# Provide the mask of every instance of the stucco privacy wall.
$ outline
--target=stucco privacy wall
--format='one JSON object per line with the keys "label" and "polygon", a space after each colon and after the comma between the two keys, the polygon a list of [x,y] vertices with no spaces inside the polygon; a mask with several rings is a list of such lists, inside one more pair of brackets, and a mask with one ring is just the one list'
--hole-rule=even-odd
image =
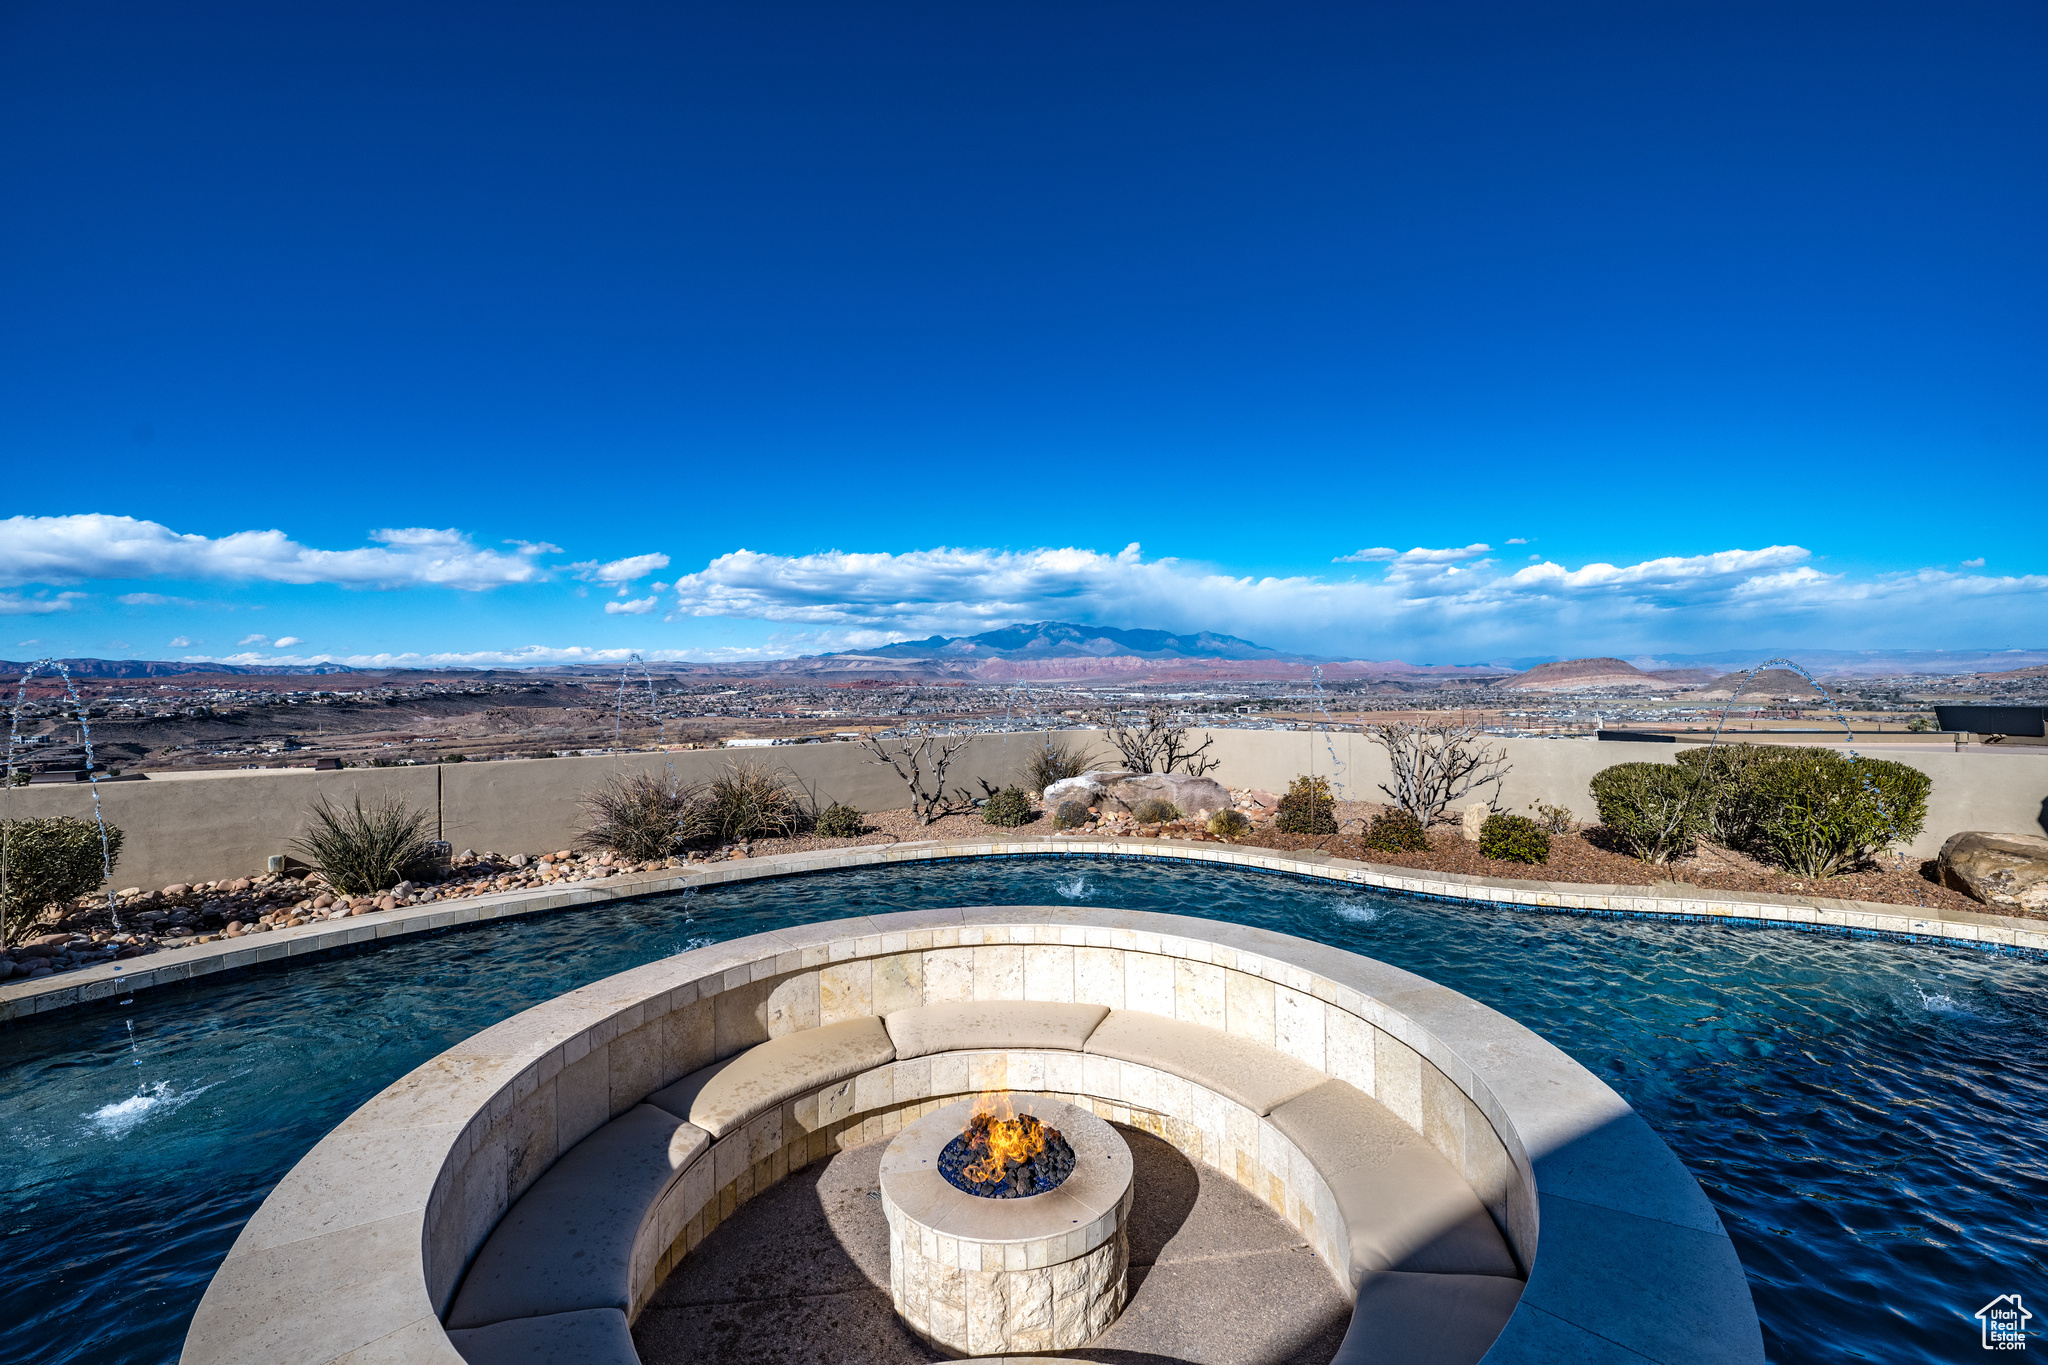
{"label": "stucco privacy wall", "polygon": [[[1359,1087],[1420,1133],[1479,1192],[1532,1276],[1496,1351],[1498,1359],[1606,1359],[1617,1345],[1656,1361],[1760,1361],[1762,1343],[1742,1268],[1709,1202],[1671,1152],[1608,1086],[1527,1029],[1451,990],[1374,960],[1251,927],[1144,912],[1004,907],[910,912],[798,926],[683,954],[575,990],[482,1032],[400,1079],[325,1137],[265,1200],[210,1285],[185,1343],[185,1364],[455,1360],[440,1323],[469,1261],[506,1210],[562,1152],[674,1079],[770,1037],[919,1004],[967,1000],[1061,1000],[1160,1014],[1242,1036]],[[1186,1080],[1090,1054],[951,1053],[896,1062],[761,1115],[720,1140],[677,1184],[679,1206],[656,1214],[650,1241],[635,1250],[635,1307],[684,1253],[757,1190],[843,1144],[886,1136],[946,1094],[1020,1087],[1106,1101],[1112,1118],[1148,1128],[1244,1183],[1300,1229],[1346,1284],[1330,1191],[1272,1125]]]}
{"label": "stucco privacy wall", "polygon": [[[701,751],[320,772],[292,769],[156,776],[151,781],[108,783],[99,788],[103,809],[127,834],[116,880],[146,887],[250,873],[306,832],[306,811],[323,795],[342,802],[396,795],[436,811],[441,835],[459,847],[530,852],[567,846],[575,837],[583,796],[617,771],[675,772],[684,782],[705,782],[733,760],[763,764],[789,774],[821,805],[838,799],[868,812],[906,806],[901,780],[849,742],[735,751]],[[1977,751],[1885,754],[1928,773],[1934,782],[1927,827],[1908,852],[1931,857],[1951,833],[1967,829],[2033,833],[2048,827],[2048,756]],[[1378,800],[1377,784],[1390,779],[1383,750],[1363,736],[1346,732],[1210,731],[1219,781],[1280,791],[1298,773],[1336,774],[1342,796]],[[1626,761],[1671,762],[1687,745],[1509,739],[1500,742],[1513,765],[1499,800],[1514,811],[1535,800],[1567,807],[1584,822],[1596,816],[1586,784],[1599,769]],[[976,736],[953,770],[958,782],[974,790],[977,778],[1001,785],[1018,778],[1043,735]],[[91,813],[91,794],[82,783],[14,788],[5,794],[6,817]],[[1090,732],[1072,732],[1066,739],[1087,743]]]}

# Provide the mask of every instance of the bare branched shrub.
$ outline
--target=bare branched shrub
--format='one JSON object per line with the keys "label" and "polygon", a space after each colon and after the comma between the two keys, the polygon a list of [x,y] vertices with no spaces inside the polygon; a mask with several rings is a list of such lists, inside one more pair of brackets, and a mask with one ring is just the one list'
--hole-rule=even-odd
{"label": "bare branched shrub", "polygon": [[613,776],[603,786],[584,797],[585,820],[580,841],[589,846],[609,849],[632,859],[644,861],[667,858],[680,846],[701,840],[708,832],[699,789],[686,787],[667,776],[643,773]]}
{"label": "bare branched shrub", "polygon": [[946,792],[947,771],[968,742],[969,736],[939,736],[921,725],[904,734],[886,740],[864,734],[858,742],[873,762],[890,766],[905,783],[911,798],[910,810],[919,825],[927,825],[946,816],[973,810],[975,797],[962,786]]}
{"label": "bare branched shrub", "polygon": [[1063,737],[1048,736],[1044,747],[1031,758],[1026,770],[1026,786],[1037,796],[1052,784],[1079,776],[1089,770],[1096,760],[1090,745]]}
{"label": "bare branched shrub", "polygon": [[1386,751],[1393,773],[1392,784],[1377,784],[1393,803],[1426,827],[1451,804],[1480,788],[1493,784],[1496,793],[1509,768],[1504,754],[1483,740],[1477,727],[1441,722],[1427,722],[1420,724],[1390,724],[1366,726],[1367,733]]}
{"label": "bare branched shrub", "polygon": [[814,817],[802,793],[793,787],[786,776],[756,765],[734,762],[709,784],[698,804],[705,833],[728,843],[762,837],[783,837],[801,833],[810,828]]}
{"label": "bare branched shrub", "polygon": [[1118,750],[1128,771],[1142,773],[1183,771],[1192,776],[1202,776],[1220,766],[1220,761],[1203,756],[1213,743],[1213,737],[1204,738],[1199,745],[1192,743],[1187,724],[1178,721],[1166,708],[1149,707],[1140,725],[1127,727],[1113,712],[1102,717],[1111,744]]}
{"label": "bare branched shrub", "polygon": [[428,828],[430,814],[397,798],[385,798],[366,810],[358,794],[350,808],[337,807],[324,798],[310,811],[312,829],[294,844],[337,891],[353,895],[385,890],[412,877],[427,875],[437,860]]}

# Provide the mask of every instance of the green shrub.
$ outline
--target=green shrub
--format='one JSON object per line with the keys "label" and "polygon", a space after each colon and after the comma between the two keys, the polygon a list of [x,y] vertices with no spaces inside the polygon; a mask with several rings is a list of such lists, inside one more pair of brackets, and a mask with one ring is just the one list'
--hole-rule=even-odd
{"label": "green shrub", "polygon": [[990,826],[1015,827],[1028,823],[1035,818],[1031,796],[1021,787],[1012,785],[990,797],[982,808],[984,822]]}
{"label": "green shrub", "polygon": [[1412,813],[1397,809],[1385,812],[1372,821],[1362,838],[1363,843],[1366,847],[1383,852],[1428,852],[1431,847],[1426,831],[1420,821]]}
{"label": "green shrub", "polygon": [[1206,823],[1208,833],[1229,839],[1240,839],[1252,831],[1252,821],[1242,813],[1233,809],[1224,809],[1213,814]]}
{"label": "green shrub", "polygon": [[1133,817],[1140,824],[1156,824],[1180,820],[1183,814],[1177,806],[1170,802],[1156,798],[1146,798],[1138,802],[1133,808]]}
{"label": "green shrub", "polygon": [[1054,812],[1053,821],[1054,828],[1063,830],[1083,827],[1089,823],[1091,817],[1089,809],[1085,802],[1078,799],[1070,799],[1061,803]]}
{"label": "green shrub", "polygon": [[396,798],[382,800],[366,811],[358,794],[351,808],[338,808],[324,798],[310,811],[312,826],[307,835],[293,843],[339,893],[353,895],[385,890],[400,882],[429,873],[437,862],[428,828],[430,814]]}
{"label": "green shrub", "polygon": [[1849,758],[1828,749],[1790,750],[1784,760],[1764,767],[1747,786],[1746,798],[1754,830],[1749,849],[1789,872],[1815,878],[1831,877],[1864,865],[1891,843],[1910,841],[1924,826],[1931,781],[1925,774],[1897,762]]}
{"label": "green shrub", "polygon": [[1333,812],[1334,800],[1328,778],[1300,776],[1291,781],[1287,792],[1278,803],[1275,822],[1276,828],[1282,832],[1307,835],[1335,834],[1337,828]]}
{"label": "green shrub", "polygon": [[1486,858],[1530,864],[1547,863],[1550,847],[1550,834],[1535,822],[1520,816],[1496,813],[1486,818],[1481,828],[1479,844],[1481,854]]}
{"label": "green shrub", "polygon": [[1573,814],[1568,808],[1533,801],[1528,808],[1536,813],[1533,822],[1548,834],[1558,835],[1570,832],[1575,822]]}
{"label": "green shrub", "polygon": [[816,824],[817,833],[824,836],[838,838],[857,838],[865,832],[865,822],[863,814],[852,806],[834,801],[819,817]]}
{"label": "green shrub", "polygon": [[1730,848],[1749,850],[1755,844],[1758,807],[1752,790],[1763,772],[1803,750],[1768,745],[1732,744],[1692,750],[1677,755],[1677,764],[1691,775],[1700,804],[1700,833],[1706,838]]}
{"label": "green shrub", "polygon": [[1050,739],[1032,758],[1027,766],[1026,781],[1034,795],[1040,795],[1053,783],[1082,775],[1094,761],[1089,746],[1064,739]]}
{"label": "green shrub", "polygon": [[32,925],[49,907],[77,899],[100,886],[120,852],[124,832],[107,824],[104,854],[98,824],[68,815],[0,822],[0,844],[4,844],[5,886],[0,891],[0,922],[8,939]]}
{"label": "green shrub", "polygon": [[812,825],[809,809],[801,796],[783,776],[750,764],[733,762],[707,787],[701,802],[705,833],[727,843],[763,837],[783,837],[802,833]]}
{"label": "green shrub", "polygon": [[1589,785],[1603,825],[1625,850],[1646,862],[1662,864],[1692,851],[1702,824],[1706,800],[1694,775],[1674,764],[1636,762],[1614,765],[1595,774]]}

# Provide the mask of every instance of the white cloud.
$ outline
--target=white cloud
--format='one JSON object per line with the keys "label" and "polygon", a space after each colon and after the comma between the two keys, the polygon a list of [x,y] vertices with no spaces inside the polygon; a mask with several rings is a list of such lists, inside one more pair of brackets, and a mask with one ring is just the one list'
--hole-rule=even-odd
{"label": "white cloud", "polygon": [[609,615],[619,614],[642,615],[652,612],[656,604],[656,597],[650,596],[643,599],[606,602],[605,613]]}
{"label": "white cloud", "polygon": [[363,668],[423,669],[427,668],[534,667],[557,664],[625,664],[636,655],[649,662],[724,662],[784,658],[792,651],[772,644],[764,646],[699,649],[646,649],[535,645],[506,649],[451,652],[386,652],[371,654],[338,654],[288,655],[250,651],[224,656],[200,655],[185,657],[184,662],[214,662],[256,666],[303,665],[333,662]]}
{"label": "white cloud", "polygon": [[1489,552],[1492,547],[1482,542],[1460,548],[1433,549],[1417,547],[1404,552],[1382,547],[1361,550],[1353,554],[1334,558],[1332,563],[1372,563],[1383,562],[1398,567],[1428,566],[1459,562],[1476,558]]}
{"label": "white cloud", "polygon": [[1511,545],[1525,545],[1530,542],[1525,538],[1519,537],[1512,537],[1507,539],[1505,543]]}
{"label": "white cloud", "polygon": [[1808,550],[1789,545],[1573,567],[1541,560],[1509,571],[1482,557],[1485,547],[1395,553],[1384,574],[1360,579],[1233,576],[1168,559],[1145,561],[1135,544],[1114,556],[1077,548],[1012,551],[942,548],[897,554],[832,552],[783,557],[742,550],[720,556],[676,583],[677,616],[746,618],[810,627],[845,637],[869,632],[888,638],[973,633],[1017,622],[1049,619],[1230,633],[1281,648],[1379,658],[1471,657],[1507,648],[1546,652],[1647,647],[1704,649],[1751,642],[1759,631],[1790,629],[1815,642],[1899,644],[1900,621],[1942,621],[1944,639],[1913,644],[1974,644],[1951,633],[2048,636],[2048,577],[1996,578],[1931,571],[1861,580],[1814,568]]}
{"label": "white cloud", "polygon": [[253,644],[270,644],[270,637],[262,634],[251,634],[241,639],[238,644],[242,646]]}
{"label": "white cloud", "polygon": [[75,592],[64,592],[51,597],[24,597],[18,594],[0,593],[0,615],[35,615],[70,611],[74,602],[85,598],[87,594]]}
{"label": "white cloud", "polygon": [[143,592],[120,595],[117,599],[121,604],[129,606],[161,606],[194,607],[202,605],[198,602],[190,599]]}
{"label": "white cloud", "polygon": [[665,554],[657,552],[628,557],[609,562],[585,561],[570,564],[565,567],[586,581],[619,584],[630,583],[669,566],[670,558]]}
{"label": "white cloud", "polygon": [[1983,557],[1967,560],[1961,562],[1961,567],[1965,568],[1980,569],[1985,567],[1986,561]]}
{"label": "white cloud", "polygon": [[286,648],[303,643],[301,637],[289,636],[283,636],[274,641],[275,648]]}
{"label": "white cloud", "polygon": [[464,533],[453,529],[395,528],[370,532],[371,547],[335,551],[309,548],[272,529],[244,531],[217,538],[178,533],[158,523],[99,513],[48,517],[18,516],[0,521],[0,584],[65,583],[91,579],[169,578],[187,580],[238,580],[383,588],[435,586],[472,590],[543,580],[547,573],[532,558],[553,548],[528,544],[512,555],[477,547]]}
{"label": "white cloud", "polygon": [[179,636],[171,639],[168,643],[168,647],[175,648],[192,648],[195,642],[191,639],[183,636]]}

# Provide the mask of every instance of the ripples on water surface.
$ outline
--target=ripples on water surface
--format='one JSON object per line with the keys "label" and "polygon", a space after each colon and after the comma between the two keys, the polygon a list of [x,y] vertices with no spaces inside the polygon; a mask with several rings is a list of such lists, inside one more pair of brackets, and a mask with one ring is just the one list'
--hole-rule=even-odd
{"label": "ripples on water surface", "polygon": [[1746,1266],[1773,1360],[1944,1361],[1982,1357],[1972,1313],[1996,1295],[2017,1292],[2048,1315],[2048,963],[2014,956],[1733,927],[1604,920],[1461,908],[1269,875],[1094,859],[911,866],[752,883],[415,939],[197,987],[174,987],[0,1029],[0,1148],[9,1164],[0,1204],[0,1337],[10,1361],[172,1362],[207,1280],[267,1191],[319,1137],[394,1078],[481,1027],[575,986],[675,952],[803,920],[945,904],[1085,904],[1207,915],[1322,940],[1420,972],[1511,1014],[1557,1043],[1623,1093],[1674,1147],[1720,1210]]}

